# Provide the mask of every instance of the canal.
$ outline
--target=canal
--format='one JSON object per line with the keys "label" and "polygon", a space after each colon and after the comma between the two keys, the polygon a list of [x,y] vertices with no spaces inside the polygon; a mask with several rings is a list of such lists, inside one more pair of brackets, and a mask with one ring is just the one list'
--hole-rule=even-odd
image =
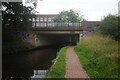
{"label": "canal", "polygon": [[55,46],[51,46],[41,49],[42,48],[38,48],[38,49],[26,52],[23,52],[18,54],[8,55],[4,55],[2,58],[2,71],[3,69],[2,74],[3,78],[10,77],[28,77],[33,76],[33,70],[47,70],[51,67],[52,63],[52,60],[56,58],[57,52],[59,52],[60,49],[64,46],[66,45],[57,46],[59,45],[53,45]]}

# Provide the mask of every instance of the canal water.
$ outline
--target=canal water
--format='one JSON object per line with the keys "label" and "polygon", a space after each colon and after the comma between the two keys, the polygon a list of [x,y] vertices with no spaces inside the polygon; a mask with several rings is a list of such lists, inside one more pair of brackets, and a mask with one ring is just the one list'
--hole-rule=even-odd
{"label": "canal water", "polygon": [[18,54],[8,55],[3,56],[2,59],[2,75],[4,78],[7,77],[28,77],[33,76],[33,70],[47,70],[51,67],[52,63],[52,60],[56,58],[57,52],[59,52],[59,50],[64,46],[60,46],[56,45],[58,46],[52,46],[42,49],[39,48],[35,50],[27,52],[23,52]]}

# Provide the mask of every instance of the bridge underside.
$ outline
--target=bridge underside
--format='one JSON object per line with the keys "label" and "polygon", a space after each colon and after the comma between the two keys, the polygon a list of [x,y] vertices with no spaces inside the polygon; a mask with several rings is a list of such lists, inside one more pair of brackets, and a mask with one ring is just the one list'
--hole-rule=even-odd
{"label": "bridge underside", "polygon": [[32,31],[36,34],[81,34],[83,32],[81,31]]}
{"label": "bridge underside", "polygon": [[73,43],[74,44],[78,42],[79,40],[79,34],[83,33],[82,32],[82,29],[79,27],[43,27],[45,28],[39,27],[41,28],[33,28],[33,34],[35,35],[34,40],[35,47],[36,46],[45,46],[54,44],[69,43]]}
{"label": "bridge underside", "polygon": [[79,41],[79,34],[36,34],[34,40],[35,38],[34,42],[35,40],[34,45],[37,46],[44,46],[56,44],[60,44],[71,43],[75,44],[76,43]]}
{"label": "bridge underside", "polygon": [[71,26],[67,27],[41,27],[33,28],[33,32],[37,33],[38,34],[79,34],[83,31],[82,27],[76,27]]}

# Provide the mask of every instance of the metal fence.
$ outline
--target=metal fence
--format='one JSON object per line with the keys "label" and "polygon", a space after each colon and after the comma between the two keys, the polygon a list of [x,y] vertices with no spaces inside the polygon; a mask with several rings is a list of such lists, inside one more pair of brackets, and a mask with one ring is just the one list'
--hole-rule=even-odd
{"label": "metal fence", "polygon": [[43,23],[41,26],[41,24],[38,26],[39,25],[32,27],[37,30],[37,29],[40,30],[80,30],[81,28],[80,23]]}

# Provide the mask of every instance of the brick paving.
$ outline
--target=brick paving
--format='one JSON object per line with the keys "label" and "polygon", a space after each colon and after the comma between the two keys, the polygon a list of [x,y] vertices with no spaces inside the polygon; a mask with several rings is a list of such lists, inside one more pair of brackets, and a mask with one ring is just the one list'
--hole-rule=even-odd
{"label": "brick paving", "polygon": [[88,77],[88,75],[87,75],[82,67],[76,54],[74,51],[74,46],[69,46],[67,50],[66,59],[66,73],[65,77],[68,78],[82,78],[87,79]]}

